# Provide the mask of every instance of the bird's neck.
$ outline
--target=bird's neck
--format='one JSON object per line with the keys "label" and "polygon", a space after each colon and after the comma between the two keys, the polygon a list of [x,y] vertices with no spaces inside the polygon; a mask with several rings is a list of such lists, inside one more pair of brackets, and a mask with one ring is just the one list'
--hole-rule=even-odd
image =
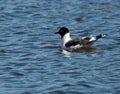
{"label": "bird's neck", "polygon": [[63,36],[62,41],[62,47],[65,47],[65,44],[69,41],[71,40],[70,33],[67,33]]}

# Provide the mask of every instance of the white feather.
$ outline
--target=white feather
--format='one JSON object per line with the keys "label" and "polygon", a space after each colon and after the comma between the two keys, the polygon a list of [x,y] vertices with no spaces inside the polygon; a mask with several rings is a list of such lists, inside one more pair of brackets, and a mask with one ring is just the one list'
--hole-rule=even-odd
{"label": "white feather", "polygon": [[96,41],[96,37],[90,37],[92,38],[88,41]]}
{"label": "white feather", "polygon": [[62,48],[65,48],[65,44],[69,41],[71,40],[70,33],[67,33],[63,36],[62,41]]}

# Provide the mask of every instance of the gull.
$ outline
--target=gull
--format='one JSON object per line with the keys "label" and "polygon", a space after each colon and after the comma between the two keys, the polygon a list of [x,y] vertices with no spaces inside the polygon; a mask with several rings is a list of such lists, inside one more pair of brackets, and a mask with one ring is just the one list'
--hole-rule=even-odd
{"label": "gull", "polygon": [[84,37],[72,39],[70,35],[69,29],[65,27],[63,27],[58,30],[60,31],[53,33],[55,34],[59,34],[61,36],[61,40],[62,46],[61,44],[62,49],[68,50],[72,50],[82,48],[90,48],[94,43],[96,41],[104,36],[104,34],[100,34],[96,36],[92,37]]}

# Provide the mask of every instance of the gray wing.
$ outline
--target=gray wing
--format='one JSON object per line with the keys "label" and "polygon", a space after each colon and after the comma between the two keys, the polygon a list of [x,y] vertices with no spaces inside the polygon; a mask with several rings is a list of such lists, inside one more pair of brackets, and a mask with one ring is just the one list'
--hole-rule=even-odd
{"label": "gray wing", "polygon": [[64,45],[67,47],[78,45],[82,45],[82,46],[91,44],[93,42],[89,40],[92,38],[86,37],[79,39],[75,39],[71,40],[67,43]]}
{"label": "gray wing", "polygon": [[85,38],[81,38],[81,44],[84,45],[88,45],[90,42],[91,44],[90,39],[92,38],[88,37],[83,37]]}
{"label": "gray wing", "polygon": [[69,41],[64,45],[67,47],[78,45],[78,44],[81,45],[81,39],[74,39]]}

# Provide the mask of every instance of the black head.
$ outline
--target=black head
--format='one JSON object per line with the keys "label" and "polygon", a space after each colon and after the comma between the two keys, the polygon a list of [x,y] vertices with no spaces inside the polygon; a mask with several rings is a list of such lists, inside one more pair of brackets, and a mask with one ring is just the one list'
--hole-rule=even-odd
{"label": "black head", "polygon": [[59,31],[54,33],[55,34],[60,34],[61,35],[61,39],[66,33],[70,33],[69,32],[68,28],[64,27],[62,27],[62,29],[61,27]]}

